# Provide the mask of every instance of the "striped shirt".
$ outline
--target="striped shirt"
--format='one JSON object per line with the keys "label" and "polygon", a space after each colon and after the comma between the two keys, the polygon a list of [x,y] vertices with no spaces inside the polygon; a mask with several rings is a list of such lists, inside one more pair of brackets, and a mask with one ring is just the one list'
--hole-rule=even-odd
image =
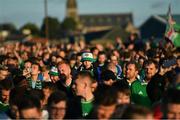
{"label": "striped shirt", "polygon": [[31,77],[30,77],[28,78],[27,79],[28,85],[30,89],[40,89],[41,91],[42,87],[42,81],[40,80],[33,81]]}

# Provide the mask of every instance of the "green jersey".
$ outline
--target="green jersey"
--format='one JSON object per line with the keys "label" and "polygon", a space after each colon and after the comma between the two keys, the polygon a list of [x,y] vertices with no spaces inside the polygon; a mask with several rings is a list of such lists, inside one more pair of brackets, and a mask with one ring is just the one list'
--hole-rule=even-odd
{"label": "green jersey", "polygon": [[93,99],[89,101],[85,101],[81,100],[82,114],[83,117],[86,117],[88,114],[89,116],[89,114],[91,111],[93,107],[93,100],[95,99]]}
{"label": "green jersey", "polygon": [[133,103],[147,107],[151,107],[151,102],[147,94],[146,87],[147,87],[147,83],[143,81],[142,82],[139,80],[137,80],[133,82],[131,86],[131,102],[133,102]]}

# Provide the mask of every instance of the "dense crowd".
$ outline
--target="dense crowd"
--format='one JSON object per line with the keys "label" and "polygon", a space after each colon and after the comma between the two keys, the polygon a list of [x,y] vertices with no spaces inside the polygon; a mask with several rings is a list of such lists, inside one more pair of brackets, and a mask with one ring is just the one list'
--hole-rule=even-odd
{"label": "dense crowd", "polygon": [[132,34],[129,39],[124,43],[119,37],[114,43],[105,45],[99,44],[94,45],[88,44],[81,40],[74,43],[64,43],[58,44],[42,43],[20,42],[4,44],[0,45],[0,119],[34,119],[32,118],[41,119],[113,119],[161,119],[165,118],[172,119],[180,119],[180,48],[174,48],[171,43],[167,42],[163,45],[151,43],[150,41],[144,43],[135,39]]}

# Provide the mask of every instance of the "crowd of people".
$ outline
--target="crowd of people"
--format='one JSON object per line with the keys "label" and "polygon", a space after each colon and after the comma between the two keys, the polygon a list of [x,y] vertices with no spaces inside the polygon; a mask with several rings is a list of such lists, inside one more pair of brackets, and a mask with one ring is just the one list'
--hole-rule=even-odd
{"label": "crowd of people", "polygon": [[166,119],[180,119],[180,48],[174,48],[171,43],[168,42],[162,46],[163,45],[155,45],[150,42],[143,43],[141,42],[137,43],[137,41],[132,36],[125,42],[118,38],[114,43],[105,45],[99,44],[94,45],[88,44],[81,40],[74,43],[49,44],[43,43],[19,42],[0,45],[0,119],[84,119]]}

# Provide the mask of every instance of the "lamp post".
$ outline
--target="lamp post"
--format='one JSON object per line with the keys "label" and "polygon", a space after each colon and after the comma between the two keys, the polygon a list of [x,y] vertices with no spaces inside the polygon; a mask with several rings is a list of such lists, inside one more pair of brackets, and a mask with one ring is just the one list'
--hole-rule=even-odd
{"label": "lamp post", "polygon": [[45,20],[45,36],[48,41],[49,37],[49,33],[48,20],[48,7],[47,3],[48,5],[47,0],[44,0],[44,6]]}

